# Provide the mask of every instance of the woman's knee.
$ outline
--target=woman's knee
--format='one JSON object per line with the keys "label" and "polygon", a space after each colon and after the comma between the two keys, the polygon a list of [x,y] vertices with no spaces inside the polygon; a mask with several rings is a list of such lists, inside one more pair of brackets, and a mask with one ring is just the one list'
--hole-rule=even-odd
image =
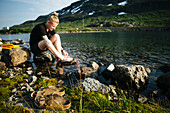
{"label": "woman's knee", "polygon": [[60,41],[60,36],[58,34],[54,34],[50,39],[52,42],[53,43],[57,41]]}
{"label": "woman's knee", "polygon": [[57,41],[60,40],[60,36],[57,34],[55,34],[56,39]]}

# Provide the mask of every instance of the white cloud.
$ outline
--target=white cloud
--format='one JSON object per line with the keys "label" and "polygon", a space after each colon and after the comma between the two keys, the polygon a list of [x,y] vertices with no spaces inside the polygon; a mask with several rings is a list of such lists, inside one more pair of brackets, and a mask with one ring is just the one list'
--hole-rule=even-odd
{"label": "white cloud", "polygon": [[11,0],[11,1],[24,3],[29,4],[30,4],[38,9],[35,10],[38,10],[42,12],[43,14],[43,12],[45,13],[49,12],[47,13],[54,11],[59,10],[67,6],[71,5],[71,3],[78,1],[80,0]]}

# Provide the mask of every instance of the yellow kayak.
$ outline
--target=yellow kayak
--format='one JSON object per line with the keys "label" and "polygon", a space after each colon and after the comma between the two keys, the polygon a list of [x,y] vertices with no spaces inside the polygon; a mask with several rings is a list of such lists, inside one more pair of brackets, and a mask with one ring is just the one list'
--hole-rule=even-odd
{"label": "yellow kayak", "polygon": [[4,44],[0,46],[2,47],[0,48],[4,49],[8,49],[19,48],[21,46],[17,45],[9,44]]}

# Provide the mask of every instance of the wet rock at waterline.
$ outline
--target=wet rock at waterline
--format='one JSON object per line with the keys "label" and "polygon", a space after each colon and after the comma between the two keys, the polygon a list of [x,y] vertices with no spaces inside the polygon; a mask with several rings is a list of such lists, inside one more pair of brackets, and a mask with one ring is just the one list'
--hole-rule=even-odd
{"label": "wet rock at waterline", "polygon": [[0,61],[0,69],[5,69],[6,68],[6,64],[5,63]]}
{"label": "wet rock at waterline", "polygon": [[17,49],[3,49],[2,52],[2,61],[6,63],[6,65],[11,66],[16,66],[25,62],[31,58],[31,54],[29,50],[30,49],[28,49],[24,47],[21,47]]}
{"label": "wet rock at waterline", "polygon": [[18,38],[11,41],[13,42],[11,43],[16,44],[23,44],[27,43],[23,40]]}
{"label": "wet rock at waterline", "polygon": [[41,62],[39,63],[48,62],[54,62],[55,59],[54,59],[53,55],[49,54],[51,53],[45,52],[41,52],[41,53],[33,56],[34,62]]}
{"label": "wet rock at waterline", "polygon": [[81,74],[83,79],[84,79],[88,77],[97,78],[98,77],[98,73],[95,69],[94,71],[91,67],[83,67],[81,70],[82,73]]}
{"label": "wet rock at waterline", "polygon": [[113,85],[114,84],[115,84],[123,88],[124,89],[129,89],[133,88],[134,89],[141,90],[145,88],[146,88],[146,87],[148,83],[148,76],[147,72],[146,72],[144,67],[140,65],[117,65],[116,64],[115,69],[110,70],[110,71],[107,69],[102,72],[103,77],[107,79],[107,81],[110,77]]}
{"label": "wet rock at waterline", "polygon": [[98,73],[99,65],[95,62],[91,62],[88,66],[90,67],[85,67],[81,68],[81,74],[83,79],[88,77],[97,78],[99,76]]}
{"label": "wet rock at waterline", "polygon": [[169,100],[170,98],[170,72],[166,73],[162,75],[159,77],[158,78],[156,82],[157,82],[157,84],[158,88],[159,88],[165,92],[165,94],[168,98]]}

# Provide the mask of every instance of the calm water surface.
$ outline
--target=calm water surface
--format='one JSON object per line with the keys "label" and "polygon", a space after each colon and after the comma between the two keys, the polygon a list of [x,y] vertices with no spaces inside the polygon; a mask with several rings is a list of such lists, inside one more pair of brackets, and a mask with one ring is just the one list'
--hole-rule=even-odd
{"label": "calm water surface", "polygon": [[[113,61],[117,64],[140,64],[144,65],[148,67],[158,67],[166,63],[170,63],[170,32],[114,32],[112,33],[80,33],[64,34],[60,34],[61,39],[62,41],[62,45],[67,52],[73,57],[78,57],[81,63],[81,65],[83,65],[90,61],[95,60],[99,61],[105,59],[109,59]],[[28,42],[29,42],[29,38],[30,34],[19,34],[15,35],[0,35],[0,39],[1,38],[5,40],[12,40],[16,38],[20,38]]]}
{"label": "calm water surface", "polygon": [[[157,68],[167,63],[170,63],[170,32],[114,32],[112,33],[76,33],[66,34],[64,33],[60,34],[61,39],[62,41],[62,45],[66,51],[70,54],[71,57],[76,57],[79,59],[81,67],[82,66],[86,66],[86,64],[90,61],[103,62],[107,60],[111,60],[113,63],[118,64],[140,64],[150,68],[152,71],[150,75],[151,80],[156,80],[156,79],[162,72]],[[20,38],[28,42],[30,34],[18,34],[16,35],[0,35],[1,38],[5,40],[11,40],[16,38]],[[73,70],[73,69],[68,67],[66,71]]]}

